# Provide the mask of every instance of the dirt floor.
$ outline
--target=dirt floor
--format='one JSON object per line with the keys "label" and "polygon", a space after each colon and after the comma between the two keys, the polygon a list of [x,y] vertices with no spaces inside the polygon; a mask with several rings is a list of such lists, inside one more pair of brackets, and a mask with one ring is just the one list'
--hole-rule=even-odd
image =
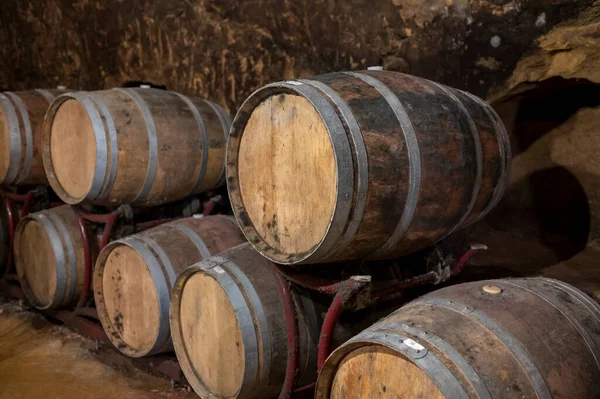
{"label": "dirt floor", "polygon": [[40,315],[23,309],[22,305],[16,301],[0,303],[0,399],[59,398],[64,399],[75,398],[79,399],[92,398],[163,398],[167,399],[194,398],[198,396],[184,387],[173,387],[167,379],[155,377],[138,370],[125,358],[112,349],[85,338],[65,328],[52,324]]}

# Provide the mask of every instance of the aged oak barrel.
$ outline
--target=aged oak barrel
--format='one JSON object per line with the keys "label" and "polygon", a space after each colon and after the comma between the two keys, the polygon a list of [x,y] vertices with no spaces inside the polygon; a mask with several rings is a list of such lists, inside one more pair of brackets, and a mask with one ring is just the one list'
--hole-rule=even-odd
{"label": "aged oak barrel", "polygon": [[[181,368],[192,387],[202,398],[263,398],[276,397],[282,388],[285,378],[288,350],[287,330],[284,309],[273,264],[258,253],[246,243],[192,266],[182,273],[175,284],[172,295],[170,320],[174,346]],[[307,383],[314,381],[316,370],[316,353],[319,330],[319,316],[324,309],[308,298],[292,291],[292,299],[295,305],[299,336],[299,366],[297,372],[300,381]]]}
{"label": "aged oak barrel", "polygon": [[201,218],[186,218],[172,222],[114,241],[102,250],[97,260],[94,275],[94,294],[99,318],[111,342],[124,354],[134,357],[139,357],[173,350],[171,341],[169,325],[169,311],[170,291],[178,275],[189,266],[203,259],[245,242],[236,222],[232,218],[218,215]]}
{"label": "aged oak barrel", "polygon": [[[46,309],[64,307],[73,305],[79,300],[83,288],[85,275],[84,244],[76,213],[70,206],[66,205],[28,215],[20,220],[16,229],[14,246],[15,264],[19,281],[26,297],[33,306],[39,309]],[[90,253],[94,261],[98,251],[96,240],[90,240]],[[88,231],[88,235],[95,236],[93,232]]]}
{"label": "aged oak barrel", "polygon": [[365,71],[326,74],[312,78],[270,84],[254,92],[241,107],[233,122],[227,153],[227,181],[234,212],[246,237],[267,258],[282,264],[320,263],[366,258],[377,259],[393,258],[421,249],[482,217],[497,203],[503,193],[508,174],[510,151],[506,130],[495,111],[482,100],[468,93],[405,74],[383,71]]}
{"label": "aged oak barrel", "polygon": [[0,183],[7,185],[25,185],[46,184],[47,180],[42,158],[42,132],[44,117],[49,106],[56,96],[66,92],[63,90],[52,90],[38,89],[29,91],[0,93]]}
{"label": "aged oak barrel", "polygon": [[[315,382],[317,367],[317,348],[325,313],[332,301],[329,296],[295,287],[288,287],[288,283],[280,277],[274,264],[262,256],[247,242],[191,266],[180,275],[173,288],[171,302],[170,321],[173,343],[181,368],[193,389],[203,398],[228,398],[259,399],[277,397],[285,384],[289,350],[297,349],[297,362],[295,370],[294,387],[302,387]],[[391,311],[387,305],[343,314],[332,333],[332,348],[340,344]],[[288,335],[293,333],[288,320],[295,320],[296,345],[291,346]],[[289,296],[282,294],[283,290],[289,292]]]}
{"label": "aged oak barrel", "polygon": [[591,399],[600,397],[600,307],[588,296],[566,283],[546,278],[528,278],[474,282],[447,287],[413,301],[345,343],[329,357],[319,376],[315,398],[449,398],[490,398]]}
{"label": "aged oak barrel", "polygon": [[43,143],[44,163],[50,184],[65,203],[74,204],[85,202],[104,205],[125,204],[152,206],[182,199],[190,195],[215,188],[224,182],[225,147],[231,121],[225,111],[217,105],[199,98],[190,98],[177,93],[147,88],[119,88],[105,91],[70,93],[57,98],[49,109],[44,128]]}

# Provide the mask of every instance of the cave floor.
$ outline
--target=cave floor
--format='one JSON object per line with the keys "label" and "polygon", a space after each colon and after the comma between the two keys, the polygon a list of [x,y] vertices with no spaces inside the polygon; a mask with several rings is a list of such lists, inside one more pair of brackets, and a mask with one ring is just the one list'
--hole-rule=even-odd
{"label": "cave floor", "polygon": [[195,398],[195,394],[184,388],[173,387],[167,379],[152,376],[135,368],[128,359],[123,357],[111,348],[80,336],[66,328],[52,324],[41,315],[25,310],[19,302],[11,301],[0,303],[0,399],[76,398],[80,399],[93,398],[141,398],[145,399],[162,398],[166,399]]}

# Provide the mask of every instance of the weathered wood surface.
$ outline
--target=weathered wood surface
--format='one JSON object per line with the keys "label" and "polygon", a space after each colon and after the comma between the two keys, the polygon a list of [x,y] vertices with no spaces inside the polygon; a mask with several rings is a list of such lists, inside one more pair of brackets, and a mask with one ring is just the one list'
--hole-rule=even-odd
{"label": "weathered wood surface", "polygon": [[169,308],[170,292],[177,276],[191,265],[246,241],[234,220],[229,217],[218,215],[204,218],[187,218],[168,223],[115,241],[103,249],[99,256],[94,272],[94,295],[99,317],[110,340],[120,351],[129,356],[139,357],[173,350],[169,328]]}
{"label": "weathered wood surface", "polygon": [[[85,263],[84,256],[84,244],[76,213],[69,205],[54,208],[31,214],[21,219],[15,232],[14,252],[17,274],[26,297],[33,306],[39,309],[59,308],[73,305],[79,300],[84,284]],[[98,249],[96,240],[90,240],[90,254],[93,263],[96,258]],[[88,231],[89,236],[94,236]]]}
{"label": "weathered wood surface", "polygon": [[[319,375],[316,398],[357,398],[366,396],[376,398],[416,397],[475,398],[595,398],[600,396],[600,387],[596,382],[600,375],[600,306],[592,299],[568,284],[545,278],[487,280],[451,286],[426,295],[410,303],[348,341],[331,355]],[[394,385],[397,380],[415,382],[411,384]]]}
{"label": "weathered wood surface", "polygon": [[42,150],[42,139],[44,118],[50,104],[55,97],[65,92],[66,90],[40,89],[20,92],[8,92],[0,93],[0,183],[6,185],[31,185],[48,183],[43,163]]}
{"label": "weathered wood surface", "polygon": [[357,259],[389,259],[417,251],[480,219],[495,206],[503,194],[511,158],[509,139],[502,122],[490,106],[471,94],[406,74],[387,71],[361,71],[320,75],[309,79],[272,83],[253,93],[239,110],[234,120],[228,144],[227,173],[228,190],[234,212],[244,233],[259,252],[275,262],[284,264],[323,263]]}
{"label": "weathered wood surface", "polygon": [[49,182],[59,196],[67,203],[76,204],[83,202],[108,205],[131,204],[143,206],[154,206],[182,199],[188,196],[213,189],[224,184],[225,148],[231,122],[229,117],[220,106],[200,98],[184,96],[178,93],[148,88],[129,88],[90,92],[77,92],[58,97],[50,107],[44,124],[43,147],[44,164]]}

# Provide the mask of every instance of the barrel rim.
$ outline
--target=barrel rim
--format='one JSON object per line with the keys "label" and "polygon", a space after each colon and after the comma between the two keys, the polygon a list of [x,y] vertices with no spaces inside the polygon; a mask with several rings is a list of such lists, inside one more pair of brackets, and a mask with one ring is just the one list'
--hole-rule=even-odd
{"label": "barrel rim", "polygon": [[[59,95],[50,105],[45,116],[44,121],[42,135],[42,154],[44,167],[48,181],[51,186],[58,196],[67,204],[74,205],[91,200],[90,193],[98,190],[98,185],[102,185],[107,171],[107,146],[103,123],[94,103],[91,99],[93,92],[71,92]],[[58,110],[67,100],[76,100],[86,111],[90,120],[96,140],[96,161],[93,180],[87,194],[82,197],[78,198],[72,196],[66,192],[60,183],[55,173],[51,153],[51,142],[52,127]],[[87,99],[91,102],[91,107],[84,104]],[[95,113],[94,118],[89,114],[92,109]]]}
{"label": "barrel rim", "polygon": [[[332,386],[338,369],[343,360],[357,349],[367,346],[377,346],[389,349],[393,351],[400,357],[411,363],[425,372],[430,379],[447,398],[462,398],[467,399],[468,397],[462,386],[455,377],[443,364],[436,355],[429,350],[427,346],[423,346],[422,350],[414,350],[410,347],[405,351],[401,350],[398,343],[394,342],[386,338],[387,334],[383,331],[376,329],[379,323],[375,324],[352,338],[344,344],[332,352],[327,359],[323,367],[319,372],[315,388],[315,399],[325,399],[330,398]],[[440,386],[434,377],[436,373],[432,373],[431,370],[426,370],[422,361],[426,356],[430,356],[430,360],[433,360],[437,366],[441,366],[440,371],[445,371],[445,377],[449,377],[453,384],[447,387]],[[404,335],[407,332],[401,331],[393,336],[403,339],[400,342],[411,338]],[[451,393],[451,395],[446,395],[446,393]]]}
{"label": "barrel rim", "polygon": [[[341,120],[334,107],[321,92],[314,87],[298,80],[271,83],[257,90],[248,97],[238,111],[233,121],[229,136],[226,155],[226,166],[228,194],[236,218],[243,233],[251,244],[261,255],[274,262],[287,265],[296,264],[314,263],[331,251],[342,236],[350,215],[354,191],[355,181],[352,154],[347,133]],[[328,132],[334,155],[334,162],[336,166],[336,200],[327,228],[319,242],[306,252],[297,254],[284,253],[267,244],[257,231],[244,208],[244,204],[239,184],[238,162],[241,139],[245,127],[254,109],[258,107],[266,98],[279,94],[286,93],[300,96],[309,102],[320,116]],[[323,114],[329,112],[329,119]]]}
{"label": "barrel rim", "polygon": [[[19,256],[22,233],[27,223],[32,222],[40,223],[37,216],[37,212],[26,216],[20,219],[15,230],[14,239],[14,245],[13,250],[15,255],[14,258],[15,267],[18,279],[24,294],[29,302],[37,309],[44,310],[51,309],[59,305],[59,304],[54,303],[56,292],[52,295],[53,298],[46,304],[41,302],[34,294],[29,282],[24,278],[25,268],[21,261]],[[52,254],[54,258],[57,264],[56,254],[52,248]],[[48,234],[44,228],[45,233],[48,237]],[[59,278],[57,269],[57,279]]]}
{"label": "barrel rim", "polygon": [[6,120],[8,129],[8,134],[10,141],[8,167],[2,176],[0,176],[0,182],[7,184],[13,184],[17,181],[18,175],[18,167],[21,162],[22,152],[21,137],[20,126],[16,108],[12,102],[10,97],[4,92],[0,94],[0,108],[2,108],[4,116]]}
{"label": "barrel rim", "polygon": [[[216,278],[203,268],[203,263],[211,268],[220,265],[209,258],[192,265],[182,272],[177,279],[172,289],[169,314],[170,327],[173,346],[181,368],[189,383],[197,394],[204,397],[214,397],[214,395],[208,386],[203,382],[202,378],[197,372],[190,359],[181,328],[181,318],[180,309],[185,286],[190,279],[198,273],[203,273],[211,277],[220,285],[222,284]],[[242,354],[244,359],[244,377],[246,374],[246,369],[245,365],[247,361],[246,350],[246,342],[241,342],[243,346]],[[237,397],[243,388],[244,382],[243,380],[240,388],[232,398]],[[238,327],[241,332],[241,326],[238,319]],[[242,341],[243,341],[244,336],[242,333]]]}

